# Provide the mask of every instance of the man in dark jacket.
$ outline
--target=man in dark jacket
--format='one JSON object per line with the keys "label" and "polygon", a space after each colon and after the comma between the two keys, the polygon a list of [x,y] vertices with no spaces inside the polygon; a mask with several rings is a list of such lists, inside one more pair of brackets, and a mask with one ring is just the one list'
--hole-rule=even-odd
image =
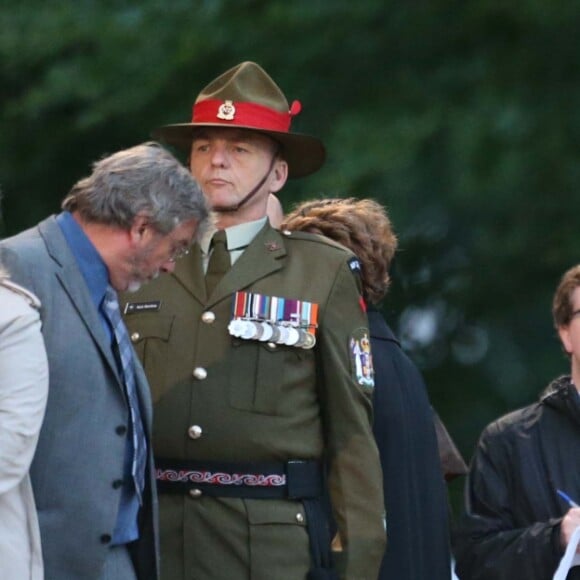
{"label": "man in dark jacket", "polygon": [[[571,361],[571,375],[561,377],[550,384],[538,402],[500,418],[485,429],[478,444],[472,463],[466,489],[465,512],[458,528],[455,544],[458,576],[463,580],[511,580],[515,579],[538,580],[551,579],[574,531],[580,524],[580,509],[571,498],[567,502],[563,497],[580,499],[580,471],[577,466],[580,446],[580,400],[578,390],[580,381],[580,266],[575,266],[564,274],[555,294],[553,302],[553,320],[563,346]],[[567,580],[580,579],[580,567],[575,567],[568,573]]]}

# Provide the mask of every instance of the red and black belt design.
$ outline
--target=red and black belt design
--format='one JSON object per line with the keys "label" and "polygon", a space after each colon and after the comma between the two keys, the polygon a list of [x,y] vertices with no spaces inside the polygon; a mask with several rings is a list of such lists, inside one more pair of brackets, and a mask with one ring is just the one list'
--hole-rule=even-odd
{"label": "red and black belt design", "polygon": [[305,461],[299,460],[284,462],[226,462],[183,460],[156,458],[156,477],[158,492],[163,493],[187,493],[192,489],[199,489],[202,493],[216,497],[275,498],[283,498],[300,499],[318,497],[322,494],[322,472],[319,461]]}
{"label": "red and black belt design", "polygon": [[306,525],[308,530],[312,560],[311,568],[308,575],[309,580],[338,580],[338,575],[333,566],[330,544],[330,535],[326,511],[321,502],[323,491],[323,474],[321,462],[315,461],[307,461],[297,460],[285,462],[236,462],[196,461],[167,459],[157,457],[155,461],[157,486],[159,493],[190,493],[194,497],[205,495],[215,497],[232,497],[258,499],[269,499],[282,498],[299,500],[303,503],[306,515]]}

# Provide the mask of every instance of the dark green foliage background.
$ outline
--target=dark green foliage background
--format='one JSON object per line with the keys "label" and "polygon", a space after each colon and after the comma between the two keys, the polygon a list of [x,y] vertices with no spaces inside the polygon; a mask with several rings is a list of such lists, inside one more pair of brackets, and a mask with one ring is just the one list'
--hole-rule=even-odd
{"label": "dark green foliage background", "polygon": [[[13,234],[55,211],[71,185],[90,171],[90,163],[105,154],[148,139],[150,130],[164,123],[188,121],[196,92],[216,75],[243,60],[256,60],[270,72],[290,99],[301,99],[304,111],[295,122],[295,130],[321,135],[328,147],[329,162],[316,176],[288,184],[282,199],[287,210],[296,201],[314,196],[351,195],[376,198],[387,206],[400,238],[400,249],[393,268],[393,287],[383,309],[392,324],[405,338],[413,328],[400,323],[416,309],[435,315],[437,323],[431,341],[405,342],[424,373],[434,403],[465,456],[469,457],[481,429],[496,416],[534,400],[549,380],[568,369],[551,325],[550,301],[562,271],[579,261],[577,235],[580,200],[580,58],[580,11],[573,0],[473,1],[300,0],[106,1],[23,0],[0,7],[0,184],[4,193],[2,236]],[[453,504],[458,503],[460,483],[452,486]]]}

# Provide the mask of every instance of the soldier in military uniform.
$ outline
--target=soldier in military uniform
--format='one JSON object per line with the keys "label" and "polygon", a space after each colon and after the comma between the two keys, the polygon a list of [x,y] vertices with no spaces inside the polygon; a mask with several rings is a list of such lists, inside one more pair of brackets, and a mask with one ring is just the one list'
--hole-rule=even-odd
{"label": "soldier in military uniform", "polygon": [[[125,298],[126,320],[150,381],[155,406],[154,443],[160,504],[162,574],[170,580],[279,580],[322,579],[375,580],[384,550],[385,528],[380,465],[371,430],[372,365],[361,359],[361,343],[368,335],[365,307],[361,297],[355,257],[345,248],[314,234],[281,232],[271,227],[265,214],[268,196],[281,190],[287,179],[314,173],[324,163],[325,149],[316,138],[290,132],[291,118],[301,110],[297,100],[290,106],[276,83],[255,63],[245,62],[222,74],[201,92],[194,105],[192,123],[161,127],[155,137],[190,151],[190,168],[217,215],[215,227],[176,267],[174,273]],[[323,486],[328,486],[334,516],[343,551],[331,562],[329,527],[322,504]]]}

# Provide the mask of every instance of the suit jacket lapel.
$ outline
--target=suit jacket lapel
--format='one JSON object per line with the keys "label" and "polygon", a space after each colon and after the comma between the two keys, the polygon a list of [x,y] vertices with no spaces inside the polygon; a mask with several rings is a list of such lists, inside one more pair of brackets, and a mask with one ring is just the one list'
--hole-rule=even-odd
{"label": "suit jacket lapel", "polygon": [[144,370],[136,354],[134,354],[135,373],[136,383],[142,416],[144,426],[148,439],[151,440],[152,413],[153,414],[152,404],[149,386]]}
{"label": "suit jacket lapel", "polygon": [[68,245],[54,217],[39,223],[39,231],[44,240],[48,253],[56,263],[55,274],[77,310],[78,315],[97,345],[122,387],[118,368],[109,342],[96,309],[93,303],[84,278]]}

